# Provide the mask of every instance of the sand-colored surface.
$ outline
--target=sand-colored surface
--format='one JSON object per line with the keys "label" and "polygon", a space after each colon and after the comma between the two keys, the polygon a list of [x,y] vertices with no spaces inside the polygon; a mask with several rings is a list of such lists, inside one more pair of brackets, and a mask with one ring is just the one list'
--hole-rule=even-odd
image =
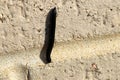
{"label": "sand-colored surface", "polygon": [[93,1],[85,0],[57,0],[59,1],[51,0],[1,0],[0,3],[0,54],[4,54],[12,52],[23,51],[33,48],[38,48],[42,47],[44,41],[45,33],[45,24],[46,16],[51,8],[56,7],[57,9],[57,15],[56,32],[55,41],[58,42],[62,42],[74,40],[80,40],[83,38],[91,36],[112,34],[115,33],[119,33],[120,31],[120,5],[120,1],[118,0],[92,0]]}
{"label": "sand-colored surface", "polygon": [[[119,46],[120,38],[120,0],[0,0],[0,80],[119,80],[120,78],[120,44]],[[47,14],[51,8],[57,7],[57,12],[55,42],[51,57],[53,62],[49,64],[44,64],[40,58],[40,53],[44,44],[45,32],[45,22]]]}
{"label": "sand-colored surface", "polygon": [[[55,79],[64,80],[68,79],[69,80],[77,79],[78,80],[81,78],[83,79],[81,80],[102,80],[110,79],[114,80],[114,78],[119,79],[120,77],[119,78],[120,72],[119,74],[119,69],[120,63],[119,65],[120,55],[120,44],[119,46],[120,39],[120,35],[118,34],[114,34],[116,35],[105,36],[86,39],[79,41],[75,41],[60,43],[56,43],[53,49],[51,59],[52,57],[52,63],[48,64],[44,64],[40,58],[39,59],[40,51],[41,50],[37,49],[29,51],[6,55],[0,57],[1,63],[0,68],[1,78],[4,80],[8,79],[9,80],[22,80],[26,79],[27,73],[28,75],[27,71],[30,70],[30,78],[33,80],[53,80]],[[98,66],[100,70],[94,70],[94,67],[92,72],[91,68],[91,64],[92,64],[94,63]]]}

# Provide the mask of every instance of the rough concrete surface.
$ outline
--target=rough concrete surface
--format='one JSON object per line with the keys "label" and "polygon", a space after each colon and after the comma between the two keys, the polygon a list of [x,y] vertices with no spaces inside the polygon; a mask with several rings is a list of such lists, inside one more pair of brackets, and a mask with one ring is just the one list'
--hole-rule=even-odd
{"label": "rough concrete surface", "polygon": [[[119,46],[120,38],[120,0],[0,0],[0,62],[0,80],[120,80],[120,52],[120,44]],[[39,55],[44,43],[45,33],[45,22],[47,14],[51,8],[57,7],[57,22],[56,26],[55,45],[53,49],[51,57],[53,62],[49,64],[45,64],[40,60]]]}
{"label": "rough concrete surface", "polygon": [[[120,53],[112,53],[105,55],[103,57],[103,55],[95,57],[94,57],[87,59],[82,58],[81,60],[79,59],[71,59],[63,62],[53,63],[52,63],[41,68],[36,69],[36,68],[31,69],[31,75],[32,75],[34,76],[30,78],[34,79],[32,80],[37,80],[41,79],[42,80],[119,80],[120,78],[120,74],[119,69],[120,71],[119,65],[120,67],[120,61],[118,60],[120,60],[119,56],[120,58]],[[33,77],[35,76],[37,75],[39,79],[34,78],[36,77]]]}
{"label": "rough concrete surface", "polygon": [[86,37],[91,36],[108,34],[120,32],[120,1],[118,0],[70,0],[1,0],[0,3],[0,51],[1,54],[7,53],[15,51],[24,50],[32,48],[38,48],[42,45],[44,40],[45,26],[45,22],[46,16],[49,10],[54,7],[55,7],[56,5],[58,14],[57,15],[56,39],[55,37],[56,42],[60,42],[69,41],[73,39],[77,40]]}

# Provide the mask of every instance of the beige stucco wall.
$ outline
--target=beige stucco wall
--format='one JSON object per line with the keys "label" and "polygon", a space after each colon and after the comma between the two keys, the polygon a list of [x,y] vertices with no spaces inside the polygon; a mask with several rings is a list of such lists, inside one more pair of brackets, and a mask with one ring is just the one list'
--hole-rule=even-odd
{"label": "beige stucco wall", "polygon": [[[30,80],[74,80],[72,79],[81,80],[118,80],[120,79],[119,66],[120,44],[119,46],[120,38],[120,0],[0,0],[0,62],[1,60],[0,67],[0,80],[25,80],[28,73],[28,68],[30,71]],[[52,63],[48,64],[45,64],[40,60],[39,55],[44,43],[45,33],[45,22],[47,14],[51,8],[57,7],[57,17],[56,26],[55,45],[52,54]],[[86,73],[86,69],[90,68],[92,63],[96,63],[98,66],[101,74],[96,76],[99,78],[94,77],[99,73],[96,73],[94,69],[94,71]],[[89,78],[86,78],[85,75],[89,76]],[[70,77],[71,73],[73,77]],[[81,64],[81,59],[83,61]],[[110,70],[107,72],[105,71]]]}

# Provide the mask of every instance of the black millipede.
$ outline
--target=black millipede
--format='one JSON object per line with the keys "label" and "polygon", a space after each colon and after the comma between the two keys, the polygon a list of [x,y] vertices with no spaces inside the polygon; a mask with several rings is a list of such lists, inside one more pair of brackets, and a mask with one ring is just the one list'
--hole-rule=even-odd
{"label": "black millipede", "polygon": [[46,26],[45,31],[45,38],[44,45],[41,51],[40,56],[40,57],[44,63],[50,63],[51,61],[51,52],[54,45],[55,34],[56,22],[56,17],[57,11],[56,13],[56,8],[54,8],[50,10],[47,16],[46,21],[45,28]]}

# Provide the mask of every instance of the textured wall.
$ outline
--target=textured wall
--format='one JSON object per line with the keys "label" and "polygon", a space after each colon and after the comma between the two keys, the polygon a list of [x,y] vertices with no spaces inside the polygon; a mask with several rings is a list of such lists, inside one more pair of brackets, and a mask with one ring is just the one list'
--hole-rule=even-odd
{"label": "textured wall", "polygon": [[55,5],[57,8],[57,13],[58,11],[57,17],[56,38],[56,42],[61,42],[68,41],[74,39],[76,40],[81,39],[84,37],[86,37],[98,35],[109,34],[113,33],[120,32],[119,25],[120,27],[120,1],[118,0],[100,0],[102,1],[96,0],[91,0],[93,1],[87,0],[56,0],[58,1],[52,0],[0,0],[0,52],[1,54],[18,51],[21,50],[25,50],[29,48],[40,48],[40,46],[42,46],[44,40],[45,26],[45,22],[46,16],[50,9],[54,7]]}
{"label": "textured wall", "polygon": [[[120,44],[119,46],[120,38],[120,0],[0,0],[0,80],[119,80],[120,70],[119,60],[120,54]],[[57,14],[55,42],[55,45],[53,49],[51,57],[53,62],[49,64],[44,64],[40,58],[40,53],[44,43],[45,33],[45,21],[49,10],[54,7],[58,8],[57,9]]]}

